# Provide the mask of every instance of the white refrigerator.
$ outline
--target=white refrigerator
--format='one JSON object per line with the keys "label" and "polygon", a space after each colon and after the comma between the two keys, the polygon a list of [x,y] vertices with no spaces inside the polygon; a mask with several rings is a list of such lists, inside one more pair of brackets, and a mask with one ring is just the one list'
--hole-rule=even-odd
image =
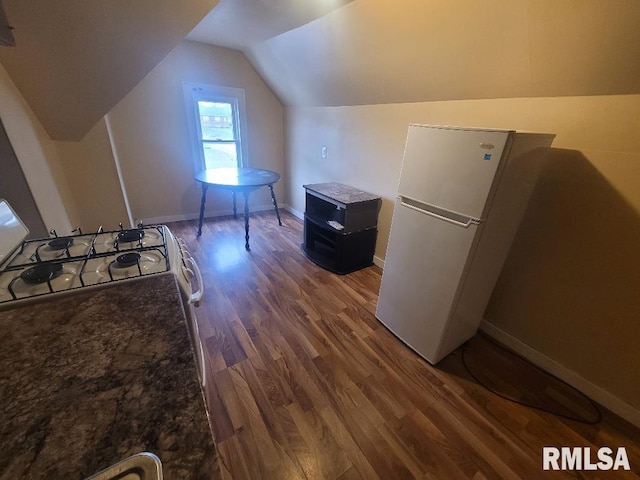
{"label": "white refrigerator", "polygon": [[397,197],[395,204],[376,314],[377,318],[407,345],[434,365],[475,334],[508,252],[554,135],[500,130],[411,124],[408,130]]}

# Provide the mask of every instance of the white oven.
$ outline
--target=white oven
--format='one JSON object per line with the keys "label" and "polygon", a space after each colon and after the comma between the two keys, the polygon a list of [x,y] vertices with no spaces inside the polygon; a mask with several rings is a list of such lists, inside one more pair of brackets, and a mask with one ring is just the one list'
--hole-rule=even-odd
{"label": "white oven", "polygon": [[206,361],[197,319],[197,308],[203,295],[204,287],[202,276],[199,268],[195,260],[189,251],[183,239],[175,236],[168,228],[164,226],[170,248],[169,257],[171,265],[171,270],[176,276],[179,285],[193,346],[197,361],[199,378],[204,388],[206,381]]}
{"label": "white oven", "polygon": [[136,228],[105,231],[101,228],[96,232],[86,234],[79,229],[66,236],[59,236],[53,230],[49,239],[25,240],[28,230],[6,201],[0,198],[0,309],[5,309],[52,296],[67,294],[83,289],[100,288],[115,282],[132,282],[147,276],[172,273],[176,277],[187,318],[189,331],[197,361],[198,373],[203,386],[205,382],[205,358],[197,324],[196,311],[203,294],[203,283],[199,268],[182,239],[176,238],[165,225],[147,226],[140,225]]}

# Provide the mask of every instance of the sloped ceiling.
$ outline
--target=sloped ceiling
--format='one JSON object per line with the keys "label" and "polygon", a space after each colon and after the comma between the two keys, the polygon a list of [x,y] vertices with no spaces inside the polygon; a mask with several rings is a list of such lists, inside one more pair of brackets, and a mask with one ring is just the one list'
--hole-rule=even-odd
{"label": "sloped ceiling", "polygon": [[0,47],[0,61],[53,140],[79,140],[114,106],[183,38],[241,50],[285,106],[330,106],[509,97],[619,94],[640,93],[640,3],[636,0],[474,0],[303,0],[116,0],[100,1],[2,0],[14,29],[17,47]]}
{"label": "sloped ceiling", "polygon": [[285,105],[330,106],[486,98],[621,94],[640,93],[640,3],[636,0],[512,0],[407,0],[398,3],[384,0],[357,0],[314,21],[247,47],[244,53]]}
{"label": "sloped ceiling", "polygon": [[190,33],[186,38],[190,40],[245,51],[256,44],[306,24],[340,7],[349,3],[354,0],[221,0],[217,7],[208,14]]}
{"label": "sloped ceiling", "polygon": [[14,27],[15,47],[0,47],[0,61],[43,126],[54,140],[79,140],[189,33],[219,1],[213,0],[2,0],[10,24]]}

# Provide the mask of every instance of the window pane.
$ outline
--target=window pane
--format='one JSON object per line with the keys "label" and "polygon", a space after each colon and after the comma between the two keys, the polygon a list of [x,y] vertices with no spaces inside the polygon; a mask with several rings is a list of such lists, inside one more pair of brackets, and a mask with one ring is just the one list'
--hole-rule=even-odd
{"label": "window pane", "polygon": [[203,140],[213,140],[234,141],[235,137],[233,119],[232,105],[229,103],[225,103],[202,101],[198,101],[198,107]]}
{"label": "window pane", "polygon": [[236,144],[218,144],[204,143],[203,146],[205,161],[205,169],[216,168],[238,167],[237,160]]}

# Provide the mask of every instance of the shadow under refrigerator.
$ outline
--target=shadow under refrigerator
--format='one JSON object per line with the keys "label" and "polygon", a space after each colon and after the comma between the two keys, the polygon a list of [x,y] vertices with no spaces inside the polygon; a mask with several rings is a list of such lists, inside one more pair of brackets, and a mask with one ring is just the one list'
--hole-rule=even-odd
{"label": "shadow under refrigerator", "polygon": [[536,181],[546,153],[556,135],[515,131],[411,124],[408,130],[397,197],[395,204],[376,314],[377,318],[407,345],[434,365],[473,336],[477,331]]}

